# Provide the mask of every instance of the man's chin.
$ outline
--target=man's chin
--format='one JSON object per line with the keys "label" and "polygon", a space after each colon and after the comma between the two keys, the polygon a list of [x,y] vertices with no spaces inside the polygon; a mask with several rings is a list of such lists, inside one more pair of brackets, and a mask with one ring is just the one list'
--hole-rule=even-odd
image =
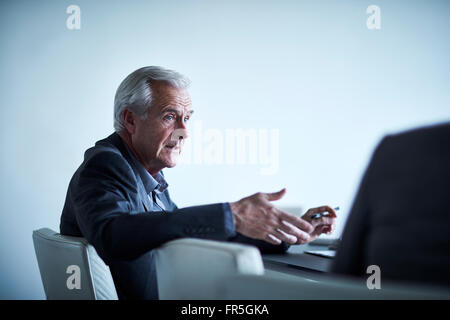
{"label": "man's chin", "polygon": [[172,168],[176,166],[178,162],[178,158],[176,159],[166,159],[168,160],[164,161],[165,167],[170,168]]}
{"label": "man's chin", "polygon": [[180,153],[174,150],[174,151],[165,152],[161,152],[161,153],[158,157],[158,158],[163,165],[167,168],[171,168],[176,166],[179,160],[179,157]]}
{"label": "man's chin", "polygon": [[170,163],[166,165],[166,168],[171,168],[175,167],[177,163],[176,162],[174,163]]}

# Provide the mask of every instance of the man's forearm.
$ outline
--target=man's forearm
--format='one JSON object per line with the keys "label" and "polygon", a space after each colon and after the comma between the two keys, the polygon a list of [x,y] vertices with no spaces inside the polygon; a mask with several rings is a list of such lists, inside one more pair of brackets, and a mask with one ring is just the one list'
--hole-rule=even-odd
{"label": "man's forearm", "polygon": [[134,214],[125,214],[107,219],[93,227],[92,224],[88,229],[87,237],[97,250],[99,254],[106,262],[112,260],[126,260],[133,259],[150,250],[154,249],[167,242],[175,239],[188,237],[215,240],[226,240],[236,235],[234,228],[226,222],[231,218],[221,203],[209,205],[183,208],[172,212],[163,213],[159,212],[153,212]]}

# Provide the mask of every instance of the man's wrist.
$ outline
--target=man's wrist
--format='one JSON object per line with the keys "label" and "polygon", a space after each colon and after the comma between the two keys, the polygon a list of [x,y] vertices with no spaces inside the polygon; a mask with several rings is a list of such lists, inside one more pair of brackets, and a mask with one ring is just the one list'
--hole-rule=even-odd
{"label": "man's wrist", "polygon": [[239,206],[238,202],[231,202],[233,203],[229,203],[232,215],[234,225],[236,230],[238,230],[239,226],[238,227],[239,221],[237,218],[237,214]]}
{"label": "man's wrist", "polygon": [[231,236],[235,236],[236,234],[236,229],[233,211],[232,212],[231,204],[227,202],[223,203],[222,202],[223,211],[224,209],[225,219],[225,229],[230,235]]}

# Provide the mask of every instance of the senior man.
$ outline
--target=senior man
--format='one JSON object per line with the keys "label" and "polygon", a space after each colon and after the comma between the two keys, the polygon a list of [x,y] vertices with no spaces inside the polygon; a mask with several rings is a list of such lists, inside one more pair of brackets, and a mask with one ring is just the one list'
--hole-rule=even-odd
{"label": "senior man", "polygon": [[[188,133],[186,125],[193,113],[191,100],[187,88],[190,81],[179,73],[159,67],[144,67],[135,71],[125,78],[117,90],[114,105],[114,123],[115,133],[97,143],[85,152],[84,160],[70,181],[62,214],[60,228],[61,234],[85,237],[95,248],[99,255],[109,266],[120,299],[158,299],[158,295],[153,250],[167,241],[184,237],[190,237],[247,243],[257,246],[262,252],[285,252],[290,244],[303,244],[313,240],[323,233],[331,233],[334,227],[336,213],[328,206],[311,209],[301,218],[278,209],[270,202],[279,199],[285,194],[285,189],[274,193],[258,193],[237,201],[190,207],[179,209],[171,199],[162,169],[175,167]],[[331,214],[318,220],[311,220],[310,215],[325,210]]]}

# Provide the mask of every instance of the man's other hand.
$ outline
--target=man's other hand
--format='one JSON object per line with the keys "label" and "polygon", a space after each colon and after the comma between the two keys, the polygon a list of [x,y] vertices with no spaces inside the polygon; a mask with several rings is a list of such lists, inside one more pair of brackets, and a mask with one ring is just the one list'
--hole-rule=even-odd
{"label": "man's other hand", "polygon": [[283,211],[275,207],[270,201],[280,200],[284,195],[287,189],[283,189],[278,192],[272,193],[258,193],[242,199],[236,202],[230,203],[235,223],[236,231],[248,237],[263,240],[276,245],[283,241],[290,244],[303,244],[312,241],[310,233],[314,235],[315,227],[307,220]]}
{"label": "man's other hand", "polygon": [[[313,232],[310,233],[310,241],[313,241],[323,233],[330,235],[334,231],[335,227],[335,221],[337,217],[336,211],[332,208],[328,206],[320,206],[322,207],[313,208],[309,209],[302,217],[302,218],[310,223],[314,228]],[[312,219],[311,216],[317,213],[321,213],[322,212],[328,212],[328,214],[324,215],[317,219]]]}

